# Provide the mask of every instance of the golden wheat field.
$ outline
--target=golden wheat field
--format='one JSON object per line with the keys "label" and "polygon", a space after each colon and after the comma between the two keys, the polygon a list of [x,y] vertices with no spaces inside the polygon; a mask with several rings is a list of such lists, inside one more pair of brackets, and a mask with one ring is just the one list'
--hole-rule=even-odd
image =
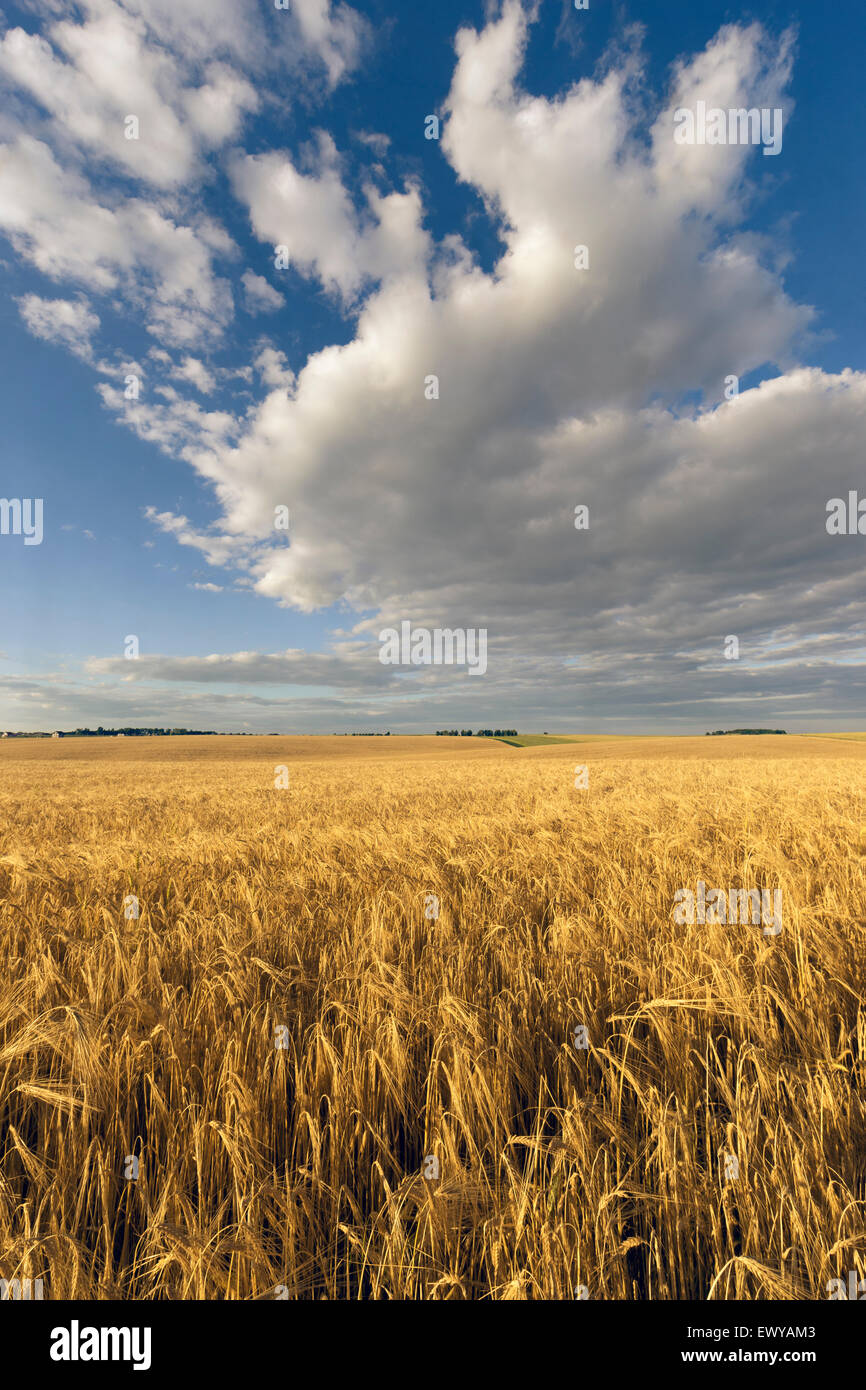
{"label": "golden wheat field", "polygon": [[[489,741],[427,738],[239,738],[13,741],[0,747],[0,1276],[44,1279],[45,1297],[101,1299],[825,1299],[828,1279],[866,1270],[866,742],[793,737],[602,740],[520,749]],[[697,884],[782,889],[784,929],[674,921],[674,894]],[[575,789],[575,764],[588,765],[588,787]]]}

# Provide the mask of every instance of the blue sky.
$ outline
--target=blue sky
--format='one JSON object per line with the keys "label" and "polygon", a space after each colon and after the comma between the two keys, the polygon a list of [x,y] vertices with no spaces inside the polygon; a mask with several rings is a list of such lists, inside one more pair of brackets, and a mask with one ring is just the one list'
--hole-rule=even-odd
{"label": "blue sky", "polygon": [[[161,0],[53,4],[7,10],[0,57],[6,161],[0,191],[4,496],[44,498],[43,544],[0,536],[6,607],[0,645],[0,724],[17,729],[129,723],[288,731],[496,724],[534,728],[684,731],[746,723],[843,730],[862,723],[862,537],[827,537],[825,501],[866,483],[863,465],[862,18],[851,3],[826,9],[628,4],[398,7],[296,0],[291,8]],[[785,106],[783,150],[692,148],[678,165],[669,125],[676,90],[725,106]],[[394,672],[378,662],[380,628],[401,621],[488,629],[490,658],[482,681],[453,668]],[[590,269],[582,279],[563,251],[590,238]],[[591,528],[576,537],[570,518],[576,501],[590,504]],[[272,533],[277,502],[293,514],[289,538]],[[440,376],[441,398],[426,403],[421,385],[428,370]],[[140,401],[122,402],[128,372],[141,376]],[[123,121],[139,104],[139,140],[124,140]],[[740,400],[722,402],[727,373],[740,376]],[[424,140],[426,114],[440,114],[441,139]],[[140,640],[139,662],[122,660],[127,633]],[[727,634],[739,634],[739,661],[721,655]],[[291,265],[274,268],[278,237]]]}

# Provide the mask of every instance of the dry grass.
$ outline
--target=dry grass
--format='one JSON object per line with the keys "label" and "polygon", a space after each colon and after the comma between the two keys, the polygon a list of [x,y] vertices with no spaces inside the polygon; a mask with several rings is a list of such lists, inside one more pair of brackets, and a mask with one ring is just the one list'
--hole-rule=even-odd
{"label": "dry grass", "polygon": [[[283,1285],[290,1298],[571,1298],[582,1283],[593,1299],[824,1298],[827,1279],[866,1269],[866,1012],[866,748],[861,742],[791,738],[606,742],[519,750],[440,739],[174,740],[7,744],[0,749],[0,968],[0,1276],[44,1278],[47,1298],[258,1298]],[[753,926],[675,925],[673,893],[701,878],[710,886],[782,887],[785,930],[775,939]],[[740,1179],[721,1182],[721,1153],[738,1156]],[[589,791],[573,789],[574,762],[590,763]],[[274,763],[290,766],[290,789],[274,791]],[[425,1154],[439,1157],[440,1181],[422,1177]],[[141,1156],[138,1181],[124,1180],[125,1155]],[[424,918],[425,894],[442,899],[438,921]],[[124,920],[125,895],[140,898],[140,919]],[[574,1025],[588,1026],[589,1049],[573,1048]]]}

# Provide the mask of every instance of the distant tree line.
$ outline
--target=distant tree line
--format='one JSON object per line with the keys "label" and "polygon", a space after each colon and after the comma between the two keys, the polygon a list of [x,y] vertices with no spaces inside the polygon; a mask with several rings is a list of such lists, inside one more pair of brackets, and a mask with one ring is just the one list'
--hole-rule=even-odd
{"label": "distant tree line", "polygon": [[6,732],[3,736],[13,738],[52,738],[56,732],[62,737],[115,737],[120,734],[127,736],[202,736],[209,735],[218,736],[217,731],[180,728],[156,728],[134,727],[110,728],[100,726],[96,729],[78,727],[74,730]]}
{"label": "distant tree line", "polygon": [[88,728],[78,728],[67,736],[86,737],[114,736],[121,734],[128,736],[198,736],[211,735],[216,736],[216,731],[181,728],[168,728],[124,727],[111,729],[100,726],[95,730]]}
{"label": "distant tree line", "polygon": [[[519,732],[515,729],[479,729],[475,736],[480,737],[516,737]],[[473,736],[473,731],[469,729],[458,730],[457,728],[450,730],[440,730],[436,731],[436,736]]]}
{"label": "distant tree line", "polygon": [[[121,735],[133,737],[200,736],[222,736],[226,737],[253,736],[248,730],[233,732],[229,731],[222,733],[212,730],[199,730],[183,728],[125,726],[118,728],[108,728],[99,725],[95,730],[88,727],[71,730],[45,731],[0,731],[0,736],[7,738],[44,738],[49,739],[55,736],[64,737],[114,737]],[[381,736],[390,736],[390,731],[374,731],[356,732],[339,735],[360,737]],[[270,733],[268,737],[281,737],[276,733]]]}
{"label": "distant tree line", "polygon": [[743,735],[780,734],[786,734],[787,730],[781,729],[749,728],[738,728],[740,729],[724,730],[707,731],[707,736],[732,735],[730,734]]}

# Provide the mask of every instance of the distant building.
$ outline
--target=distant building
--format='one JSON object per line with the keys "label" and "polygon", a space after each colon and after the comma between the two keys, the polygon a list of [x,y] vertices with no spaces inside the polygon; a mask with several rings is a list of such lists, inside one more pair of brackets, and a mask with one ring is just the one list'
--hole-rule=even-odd
{"label": "distant building", "polygon": [[54,731],[51,738],[57,739],[62,738],[64,735],[62,731]]}

